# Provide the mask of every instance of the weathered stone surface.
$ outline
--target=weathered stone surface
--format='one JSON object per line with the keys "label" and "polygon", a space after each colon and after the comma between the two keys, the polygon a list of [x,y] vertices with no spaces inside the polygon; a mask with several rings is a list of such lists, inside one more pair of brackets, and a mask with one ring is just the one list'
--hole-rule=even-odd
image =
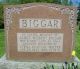
{"label": "weathered stone surface", "polygon": [[32,4],[12,5],[5,6],[4,15],[5,28],[6,38],[6,45],[5,43],[7,50],[7,59],[16,60],[21,60],[26,61],[24,60],[31,61],[71,61],[72,57],[73,59],[72,55],[71,55],[74,48],[75,43],[74,45],[75,40],[74,37],[76,22],[76,8],[74,7],[65,6],[53,4],[48,4],[36,3],[30,3]]}
{"label": "weathered stone surface", "polygon": [[[43,69],[45,65],[46,67],[46,64],[51,65],[55,65],[53,66],[57,69],[62,69],[62,64],[65,68],[65,64],[63,63],[59,63],[55,62],[57,63],[53,62],[23,62],[15,61],[7,60],[5,55],[1,58],[0,59],[0,69]],[[76,57],[74,58],[75,64],[75,66],[78,62],[80,65],[80,60]]]}

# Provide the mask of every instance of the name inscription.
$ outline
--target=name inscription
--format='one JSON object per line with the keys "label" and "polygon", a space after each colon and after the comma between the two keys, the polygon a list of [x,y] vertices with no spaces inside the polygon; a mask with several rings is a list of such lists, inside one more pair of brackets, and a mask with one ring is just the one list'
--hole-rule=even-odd
{"label": "name inscription", "polygon": [[57,19],[32,19],[28,18],[26,19],[20,19],[19,22],[19,26],[21,29],[34,28],[32,29],[41,28],[48,28],[57,29],[61,29],[62,21],[63,20]]}

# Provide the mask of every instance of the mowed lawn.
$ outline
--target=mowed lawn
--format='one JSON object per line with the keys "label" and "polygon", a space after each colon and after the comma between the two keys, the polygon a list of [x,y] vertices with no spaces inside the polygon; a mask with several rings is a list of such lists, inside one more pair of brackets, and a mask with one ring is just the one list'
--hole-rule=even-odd
{"label": "mowed lawn", "polygon": [[4,37],[5,39],[4,34],[4,30],[2,29],[0,29],[0,57],[4,55],[5,51],[5,40]]}
{"label": "mowed lawn", "polygon": [[80,30],[78,30],[78,26],[76,32],[75,45],[76,45],[75,48],[76,54],[80,60]]}
{"label": "mowed lawn", "polygon": [[[3,56],[5,52],[5,35],[4,35],[4,30],[3,29],[0,29],[0,57]],[[78,29],[76,30],[76,38],[75,38],[75,42],[77,42],[75,43],[76,46],[75,47],[76,54],[80,60],[80,31]],[[78,28],[78,27],[77,27]]]}

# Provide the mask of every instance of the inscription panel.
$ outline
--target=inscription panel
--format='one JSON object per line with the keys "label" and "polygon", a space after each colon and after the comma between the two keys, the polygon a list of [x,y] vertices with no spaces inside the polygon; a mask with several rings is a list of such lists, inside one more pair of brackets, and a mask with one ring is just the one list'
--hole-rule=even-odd
{"label": "inscription panel", "polygon": [[17,42],[18,46],[17,44],[18,48],[18,52],[63,52],[63,33],[17,33]]}

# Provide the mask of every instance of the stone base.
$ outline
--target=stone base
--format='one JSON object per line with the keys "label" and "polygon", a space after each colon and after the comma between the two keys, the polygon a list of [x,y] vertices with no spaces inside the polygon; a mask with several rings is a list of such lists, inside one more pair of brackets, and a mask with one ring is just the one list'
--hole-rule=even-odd
{"label": "stone base", "polygon": [[[0,69],[44,69],[44,66],[50,65],[48,66],[55,65],[53,66],[57,69],[61,69],[63,68],[61,67],[66,65],[64,63],[60,63],[48,62],[24,62],[14,61],[6,60],[6,56],[4,55],[0,60]],[[76,62],[80,62],[78,58],[76,56],[74,59],[76,64]]]}

